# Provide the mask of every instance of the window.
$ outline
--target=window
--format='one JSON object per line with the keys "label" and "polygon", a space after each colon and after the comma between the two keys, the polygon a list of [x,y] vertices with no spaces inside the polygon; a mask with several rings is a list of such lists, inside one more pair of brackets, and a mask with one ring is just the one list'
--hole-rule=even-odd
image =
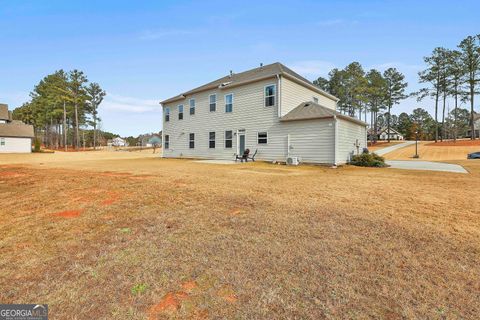
{"label": "window", "polygon": [[166,107],[168,108],[165,108],[165,122],[169,122],[170,118],[170,108]]}
{"label": "window", "polygon": [[190,133],[189,136],[189,148],[191,149],[195,148],[195,135],[194,133]]}
{"label": "window", "polygon": [[209,148],[215,148],[215,132],[209,132]]}
{"label": "window", "polygon": [[319,101],[317,97],[313,97],[313,102],[317,104],[318,104]]}
{"label": "window", "polygon": [[233,135],[232,131],[225,131],[225,148],[232,148],[232,145]]}
{"label": "window", "polygon": [[216,94],[213,94],[209,96],[209,104],[210,112],[215,112],[216,110],[216,101],[217,97]]}
{"label": "window", "polygon": [[258,140],[258,144],[267,144],[268,140],[268,136],[267,132],[258,132],[258,136],[257,134]]}
{"label": "window", "polygon": [[169,135],[165,135],[164,138],[164,149],[169,149]]}
{"label": "window", "polygon": [[179,105],[178,108],[178,119],[181,120],[183,119],[183,115],[184,107],[183,105]]}
{"label": "window", "polygon": [[5,138],[0,138],[0,144],[1,146],[5,146]]}
{"label": "window", "polygon": [[267,107],[274,106],[275,104],[275,85],[269,85],[265,87],[265,91],[264,96],[265,94],[265,106]]}
{"label": "window", "polygon": [[195,99],[190,99],[189,101],[190,111],[190,115],[194,115],[195,113]]}
{"label": "window", "polygon": [[225,112],[228,113],[232,112],[233,110],[233,94],[227,94],[229,95],[225,95]]}

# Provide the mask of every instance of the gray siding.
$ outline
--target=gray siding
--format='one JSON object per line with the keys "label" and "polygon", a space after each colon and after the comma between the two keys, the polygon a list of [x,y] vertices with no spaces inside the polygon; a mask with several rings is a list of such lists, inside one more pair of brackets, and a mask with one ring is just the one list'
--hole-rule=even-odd
{"label": "gray siding", "polygon": [[282,96],[281,107],[281,116],[285,115],[303,102],[313,101],[314,97],[318,98],[320,105],[336,110],[336,101],[333,100],[319,93],[297,83],[282,76],[281,83],[281,92]]}
{"label": "gray siding", "polygon": [[[357,154],[357,151],[361,153],[367,144],[366,137],[366,127],[352,122],[340,119],[337,119],[338,123],[337,124],[337,137],[338,141],[337,148],[337,164],[343,164],[349,161],[352,155]],[[357,150],[356,144],[358,140],[359,146]]]}

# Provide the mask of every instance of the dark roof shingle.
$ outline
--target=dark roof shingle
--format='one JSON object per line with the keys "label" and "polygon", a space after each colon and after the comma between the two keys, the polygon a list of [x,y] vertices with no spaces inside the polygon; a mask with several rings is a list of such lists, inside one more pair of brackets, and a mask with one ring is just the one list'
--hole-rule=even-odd
{"label": "dark roof shingle", "polygon": [[341,114],[341,113],[326,107],[320,105],[312,101],[304,102],[279,119],[281,121],[297,121],[301,120],[322,119],[338,117],[338,118],[366,126],[365,122],[349,116]]}

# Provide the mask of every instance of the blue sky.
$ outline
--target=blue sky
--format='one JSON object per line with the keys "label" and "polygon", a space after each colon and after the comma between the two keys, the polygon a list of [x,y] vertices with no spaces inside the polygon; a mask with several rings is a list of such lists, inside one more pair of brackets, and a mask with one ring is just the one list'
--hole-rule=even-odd
{"label": "blue sky", "polygon": [[[231,70],[238,72],[258,66],[261,61],[265,64],[280,61],[311,80],[319,76],[325,76],[332,67],[342,68],[351,61],[359,61],[366,69],[396,67],[405,74],[409,83],[409,91],[418,90],[417,73],[423,66],[422,57],[429,54],[435,46],[454,47],[466,36],[480,33],[480,1],[278,1],[62,1],[42,1],[0,0],[0,102],[6,102],[13,108],[28,100],[28,94],[42,77],[58,69],[70,70],[76,68],[84,71],[90,80],[100,83],[108,94],[100,110],[104,129],[126,136],[161,130],[161,113],[159,101],[225,75]],[[394,112],[410,111],[419,106],[433,111],[432,101],[418,103],[412,98],[395,107]]]}

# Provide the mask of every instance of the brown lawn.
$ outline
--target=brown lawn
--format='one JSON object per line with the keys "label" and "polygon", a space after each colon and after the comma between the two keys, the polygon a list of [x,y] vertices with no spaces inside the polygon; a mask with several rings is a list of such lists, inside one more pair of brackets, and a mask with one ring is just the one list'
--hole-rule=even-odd
{"label": "brown lawn", "polygon": [[81,153],[71,153],[73,160],[30,154],[32,165],[20,164],[24,157],[0,155],[0,189],[3,201],[0,211],[0,302],[5,303],[49,303],[50,319],[163,319],[168,318],[225,319],[279,319],[283,318],[314,319],[458,319],[476,319],[480,313],[480,199],[480,162],[462,161],[471,174],[459,174],[346,167],[335,169],[309,166],[289,167],[262,163],[231,165],[212,165],[183,160],[165,160],[142,153],[133,158],[96,153],[83,160]]}
{"label": "brown lawn", "polygon": [[[417,160],[440,161],[453,161],[464,160],[467,158],[467,154],[473,152],[480,151],[480,146],[448,146],[427,142],[419,142],[418,149],[418,153],[421,157]],[[385,155],[384,158],[391,160],[412,160],[412,158],[415,153],[415,144],[398,149]]]}

